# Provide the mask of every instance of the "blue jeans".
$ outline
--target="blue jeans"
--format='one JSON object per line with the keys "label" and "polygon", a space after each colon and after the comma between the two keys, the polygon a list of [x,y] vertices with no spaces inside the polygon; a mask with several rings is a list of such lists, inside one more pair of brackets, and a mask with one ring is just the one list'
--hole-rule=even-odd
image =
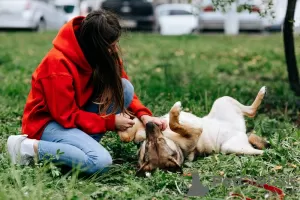
{"label": "blue jeans", "polygon": [[[90,135],[76,128],[66,129],[56,122],[52,121],[45,128],[38,146],[38,158],[39,160],[51,158],[48,156],[54,157],[53,163],[59,163],[67,166],[72,168],[75,167],[79,167],[79,170],[88,174],[92,174],[98,172],[103,173],[107,171],[109,166],[112,164],[112,158],[110,154],[99,142],[104,134],[100,133],[95,135]],[[127,79],[122,79],[123,86],[124,90],[124,97],[125,107],[129,106],[133,98],[134,93],[134,89],[131,83]],[[98,105],[91,102],[86,105],[85,111],[97,113],[98,111]],[[63,153],[57,160],[55,157],[58,150]]]}

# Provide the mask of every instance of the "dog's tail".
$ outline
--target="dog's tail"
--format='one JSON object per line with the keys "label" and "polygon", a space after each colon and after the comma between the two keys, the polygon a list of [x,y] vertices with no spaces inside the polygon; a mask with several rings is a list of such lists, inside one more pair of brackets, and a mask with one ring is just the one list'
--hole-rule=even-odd
{"label": "dog's tail", "polygon": [[176,102],[171,109],[169,115],[169,125],[171,130],[179,134],[183,137],[188,138],[195,137],[199,137],[202,132],[202,127],[199,127],[186,124],[180,124],[179,122],[179,118],[181,110],[181,102]]}
{"label": "dog's tail", "polygon": [[270,142],[269,144],[266,140],[259,136],[253,133],[251,133],[248,138],[249,143],[255,148],[258,149],[262,150],[270,147]]}

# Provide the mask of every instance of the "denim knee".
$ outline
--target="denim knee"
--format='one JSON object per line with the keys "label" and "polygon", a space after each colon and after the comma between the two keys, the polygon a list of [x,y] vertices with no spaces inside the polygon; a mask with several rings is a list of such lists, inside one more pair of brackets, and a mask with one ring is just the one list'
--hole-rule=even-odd
{"label": "denim knee", "polygon": [[98,173],[102,173],[100,174],[107,172],[109,168],[112,164],[113,163],[112,158],[108,151],[102,151],[101,154],[96,155],[98,156],[89,156],[88,161],[91,164],[89,164],[86,172],[90,174]]}
{"label": "denim knee", "polygon": [[130,81],[124,78],[122,78],[123,89],[124,95],[124,103],[126,108],[128,108],[132,101],[134,96],[134,88],[132,84],[131,85]]}

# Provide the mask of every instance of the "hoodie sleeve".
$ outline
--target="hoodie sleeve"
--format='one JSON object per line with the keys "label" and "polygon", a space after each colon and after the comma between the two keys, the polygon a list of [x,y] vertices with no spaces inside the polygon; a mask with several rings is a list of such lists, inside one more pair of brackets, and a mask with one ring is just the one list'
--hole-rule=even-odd
{"label": "hoodie sleeve", "polygon": [[[133,112],[136,117],[140,119],[142,115],[147,115],[152,116],[152,112],[148,108],[143,105],[135,93],[134,92],[134,96],[132,102],[129,107],[129,109]],[[129,79],[129,78],[127,74],[124,69],[123,67],[122,72],[122,77],[127,79],[128,81]]]}
{"label": "hoodie sleeve", "polygon": [[75,94],[73,86],[73,80],[71,76],[65,75],[54,75],[49,77],[41,79],[39,83],[41,84],[44,94],[46,103],[49,111],[54,120],[61,124],[65,128],[78,128],[89,134],[97,134],[102,133],[108,131],[113,131],[115,128],[115,115],[110,115],[105,118],[95,113],[87,112],[83,110],[79,109],[75,101]]}

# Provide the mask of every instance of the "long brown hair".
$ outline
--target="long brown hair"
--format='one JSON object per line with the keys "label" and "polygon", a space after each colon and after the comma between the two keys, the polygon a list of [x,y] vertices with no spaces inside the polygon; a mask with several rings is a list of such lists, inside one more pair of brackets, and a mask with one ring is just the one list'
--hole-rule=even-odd
{"label": "long brown hair", "polygon": [[80,45],[87,60],[93,69],[93,75],[92,79],[94,88],[93,97],[95,103],[99,104],[99,112],[105,112],[113,102],[112,114],[118,111],[124,113],[129,113],[124,107],[124,96],[121,76],[122,74],[122,67],[120,61],[120,57],[115,45],[112,45],[120,38],[122,30],[116,15],[106,10],[96,10],[87,15],[85,19],[83,20],[80,28],[78,31],[78,40]]}

